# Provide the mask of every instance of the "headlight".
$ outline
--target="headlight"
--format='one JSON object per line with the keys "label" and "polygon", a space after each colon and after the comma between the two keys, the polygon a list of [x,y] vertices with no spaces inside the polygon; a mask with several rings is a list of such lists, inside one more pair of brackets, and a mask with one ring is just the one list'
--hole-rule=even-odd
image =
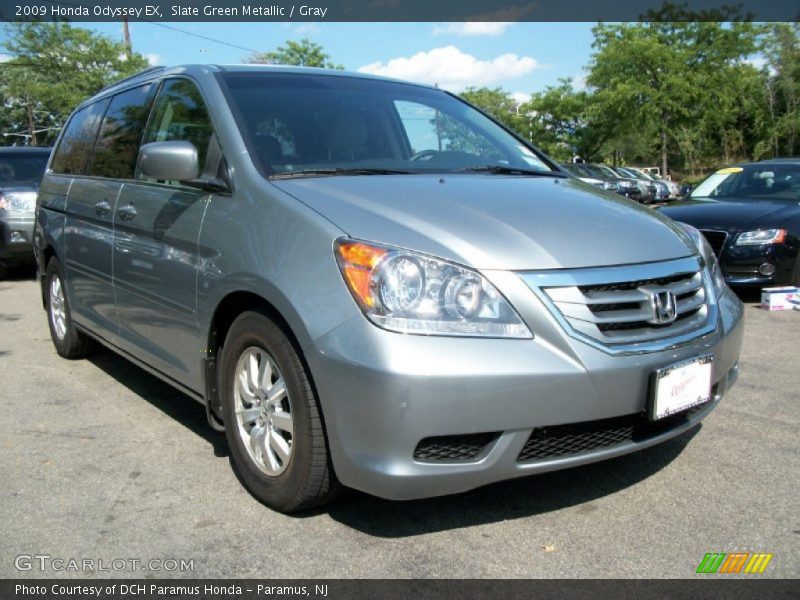
{"label": "headlight", "polygon": [[717,258],[705,237],[694,227],[685,223],[679,223],[678,224],[687,234],[697,248],[707,267],[710,274],[715,293],[718,297],[726,290],[726,285]]}
{"label": "headlight", "polygon": [[611,191],[615,191],[619,189],[619,187],[617,183],[612,181],[605,181],[603,185],[604,189]]}
{"label": "headlight", "polygon": [[367,318],[378,326],[391,331],[427,335],[462,336],[531,339],[533,335],[504,297],[480,273],[453,263],[414,252],[344,239],[335,243],[336,259],[350,292]]}
{"label": "headlight", "polygon": [[637,187],[635,183],[630,181],[622,180],[621,179],[618,183],[619,188],[624,189],[634,189]]}
{"label": "headlight", "polygon": [[34,211],[36,203],[36,192],[8,192],[0,194],[0,210],[19,211]]}
{"label": "headlight", "polygon": [[736,240],[735,245],[755,245],[780,244],[784,242],[788,232],[786,229],[764,229],[766,230],[751,231],[740,233]]}

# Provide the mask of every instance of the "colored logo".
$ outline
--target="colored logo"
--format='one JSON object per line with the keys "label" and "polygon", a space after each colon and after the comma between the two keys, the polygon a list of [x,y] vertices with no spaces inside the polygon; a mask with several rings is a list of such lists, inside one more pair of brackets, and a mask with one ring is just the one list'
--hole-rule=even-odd
{"label": "colored logo", "polygon": [[707,553],[697,568],[696,573],[709,574],[721,573],[724,574],[760,574],[764,572],[774,555],[771,553],[760,553],[737,552],[733,553]]}

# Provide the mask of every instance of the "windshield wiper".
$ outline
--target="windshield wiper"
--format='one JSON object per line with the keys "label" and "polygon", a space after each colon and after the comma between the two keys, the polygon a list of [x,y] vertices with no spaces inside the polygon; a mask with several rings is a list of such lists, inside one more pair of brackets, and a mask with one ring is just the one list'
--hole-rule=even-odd
{"label": "windshield wiper", "polygon": [[500,174],[541,176],[561,178],[566,178],[566,174],[556,171],[548,171],[528,169],[520,167],[515,167],[503,165],[485,165],[483,166],[475,166],[456,169],[455,172],[483,172],[493,174]]}
{"label": "windshield wiper", "polygon": [[277,173],[270,175],[274,179],[282,179],[300,177],[329,176],[345,176],[378,175],[394,175],[411,174],[410,171],[380,168],[374,168],[358,167],[348,168],[338,167],[336,168],[323,168],[305,169],[281,173]]}

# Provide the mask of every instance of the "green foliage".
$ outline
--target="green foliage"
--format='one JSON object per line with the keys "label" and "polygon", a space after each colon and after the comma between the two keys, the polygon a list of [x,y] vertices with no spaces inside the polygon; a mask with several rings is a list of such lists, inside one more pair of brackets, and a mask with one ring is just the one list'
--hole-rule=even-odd
{"label": "green foliage", "polygon": [[675,154],[679,139],[687,147],[686,127],[706,129],[706,141],[721,148],[728,159],[742,154],[743,146],[742,129],[741,80],[752,76],[752,67],[741,62],[756,50],[757,30],[753,24],[745,22],[728,23],[683,21],[608,25],[600,24],[594,28],[594,53],[587,82],[595,89],[595,99],[601,112],[617,126],[619,132],[611,137],[612,151],[621,151],[625,139],[631,132],[648,133],[653,144],[646,155],[657,156],[664,172],[669,170],[670,156]]}
{"label": "green foliage", "polygon": [[[7,39],[1,48],[13,57],[0,67],[0,100],[4,104],[0,117],[0,129],[3,133],[20,132],[28,134],[30,145],[44,145],[52,142],[71,111],[81,102],[115,80],[135,73],[147,67],[147,60],[138,53],[126,60],[124,45],[86,29],[74,27],[67,23],[14,23],[6,26]],[[0,144],[11,144],[24,139],[16,136],[2,136]]]}
{"label": "green foliage", "polygon": [[246,58],[245,62],[253,64],[271,64],[316,67],[339,70],[344,70],[343,65],[333,63],[330,56],[324,50],[322,46],[304,38],[299,42],[288,40],[285,46],[279,46],[276,50],[268,52],[256,52]]}
{"label": "green foliage", "polygon": [[[746,21],[733,9],[725,8],[698,15],[687,11],[686,5],[665,4],[659,11],[647,15],[650,23],[598,24],[594,29],[594,53],[587,70],[587,89],[577,89],[569,79],[533,95],[528,103],[516,107],[510,95],[500,88],[468,89],[462,96],[491,114],[559,160],[569,160],[574,153],[589,161],[657,165],[695,179],[723,163],[800,154],[800,25],[793,23],[758,25]],[[750,59],[763,56],[763,64]]]}
{"label": "green foliage", "polygon": [[762,91],[764,109],[758,124],[765,129],[767,135],[756,144],[755,153],[757,157],[784,155],[791,156],[800,153],[800,24],[777,23],[769,26],[763,39],[761,48],[767,62],[761,74],[764,80]]}

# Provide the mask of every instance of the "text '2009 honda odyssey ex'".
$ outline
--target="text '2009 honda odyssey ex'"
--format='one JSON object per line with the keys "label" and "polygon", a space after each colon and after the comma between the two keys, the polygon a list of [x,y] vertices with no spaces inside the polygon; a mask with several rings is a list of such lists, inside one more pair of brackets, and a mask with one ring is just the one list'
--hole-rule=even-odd
{"label": "text '2009 honda odyssey ex'", "polygon": [[499,480],[584,464],[651,446],[689,429],[711,411],[736,378],[742,334],[742,305],[724,284],[713,253],[696,231],[568,176],[554,162],[460,99],[436,88],[340,72],[273,67],[186,66],[151,70],[107,88],[75,110],[59,139],[40,191],[35,244],[52,339],[60,355],[77,359],[97,340],[205,404],[211,424],[226,431],[234,463],[248,489],[267,505],[287,512],[326,502],[343,485],[397,500],[460,492]]}

